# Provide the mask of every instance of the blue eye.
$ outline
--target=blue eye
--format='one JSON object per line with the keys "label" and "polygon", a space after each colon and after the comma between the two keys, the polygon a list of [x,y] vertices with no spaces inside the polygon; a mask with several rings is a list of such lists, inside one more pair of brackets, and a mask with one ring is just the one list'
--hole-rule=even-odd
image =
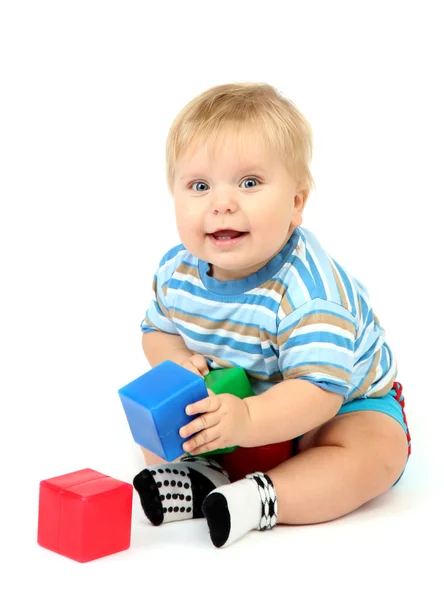
{"label": "blue eye", "polygon": [[248,189],[255,187],[259,184],[259,181],[255,178],[247,178],[241,182],[241,186],[244,184],[248,184],[244,186],[247,190]]}
{"label": "blue eye", "polygon": [[202,181],[196,181],[198,182],[194,182],[191,186],[191,190],[192,189],[199,192],[207,191],[208,188],[209,190],[209,186],[205,183]]}

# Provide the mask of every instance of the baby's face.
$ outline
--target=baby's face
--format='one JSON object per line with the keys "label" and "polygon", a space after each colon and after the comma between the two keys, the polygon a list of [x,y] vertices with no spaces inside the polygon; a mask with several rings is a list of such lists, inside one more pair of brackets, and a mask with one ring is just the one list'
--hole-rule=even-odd
{"label": "baby's face", "polygon": [[243,151],[239,152],[237,143],[226,142],[217,147],[211,158],[207,146],[200,146],[193,152],[180,157],[177,163],[173,192],[178,232],[184,246],[194,255],[212,265],[211,275],[219,280],[233,280],[248,276],[258,270],[283,248],[295,227],[301,224],[305,195],[299,195],[296,183],[276,156],[260,147],[253,140],[245,143]]}

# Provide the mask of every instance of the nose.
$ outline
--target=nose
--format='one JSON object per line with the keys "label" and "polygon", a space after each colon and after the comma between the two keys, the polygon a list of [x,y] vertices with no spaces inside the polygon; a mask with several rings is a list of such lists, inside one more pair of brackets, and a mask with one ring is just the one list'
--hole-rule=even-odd
{"label": "nose", "polygon": [[213,195],[212,201],[211,208],[213,214],[219,214],[232,213],[236,211],[238,207],[237,202],[233,195],[230,191],[224,191]]}

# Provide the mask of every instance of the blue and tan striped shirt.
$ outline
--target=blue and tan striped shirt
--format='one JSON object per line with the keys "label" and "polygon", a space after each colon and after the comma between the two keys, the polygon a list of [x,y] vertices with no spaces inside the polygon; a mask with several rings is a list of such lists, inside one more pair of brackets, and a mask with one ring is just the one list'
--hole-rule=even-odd
{"label": "blue and tan striped shirt", "polygon": [[385,333],[371,307],[368,293],[364,286],[337,263],[322,247],[314,235],[306,228],[297,228],[282,251],[257,272],[243,279],[220,282],[209,275],[209,265],[192,255],[181,245],[174,247],[161,260],[153,281],[153,297],[141,326],[142,332],[159,331],[180,335],[189,349],[204,356],[212,369],[237,366],[245,369],[255,393],[261,393],[275,383],[292,378],[305,379],[327,390],[344,395],[344,403],[359,397],[375,397],[384,395],[390,390],[397,374],[396,360],[385,340]]}

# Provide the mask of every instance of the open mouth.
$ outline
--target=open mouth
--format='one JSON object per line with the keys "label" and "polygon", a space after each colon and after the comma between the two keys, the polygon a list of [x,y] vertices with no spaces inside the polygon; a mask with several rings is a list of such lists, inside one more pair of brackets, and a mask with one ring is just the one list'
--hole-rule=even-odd
{"label": "open mouth", "polygon": [[229,229],[225,229],[223,230],[219,230],[208,234],[208,236],[215,245],[220,246],[227,246],[232,245],[239,242],[243,238],[247,235],[247,232],[238,231]]}

